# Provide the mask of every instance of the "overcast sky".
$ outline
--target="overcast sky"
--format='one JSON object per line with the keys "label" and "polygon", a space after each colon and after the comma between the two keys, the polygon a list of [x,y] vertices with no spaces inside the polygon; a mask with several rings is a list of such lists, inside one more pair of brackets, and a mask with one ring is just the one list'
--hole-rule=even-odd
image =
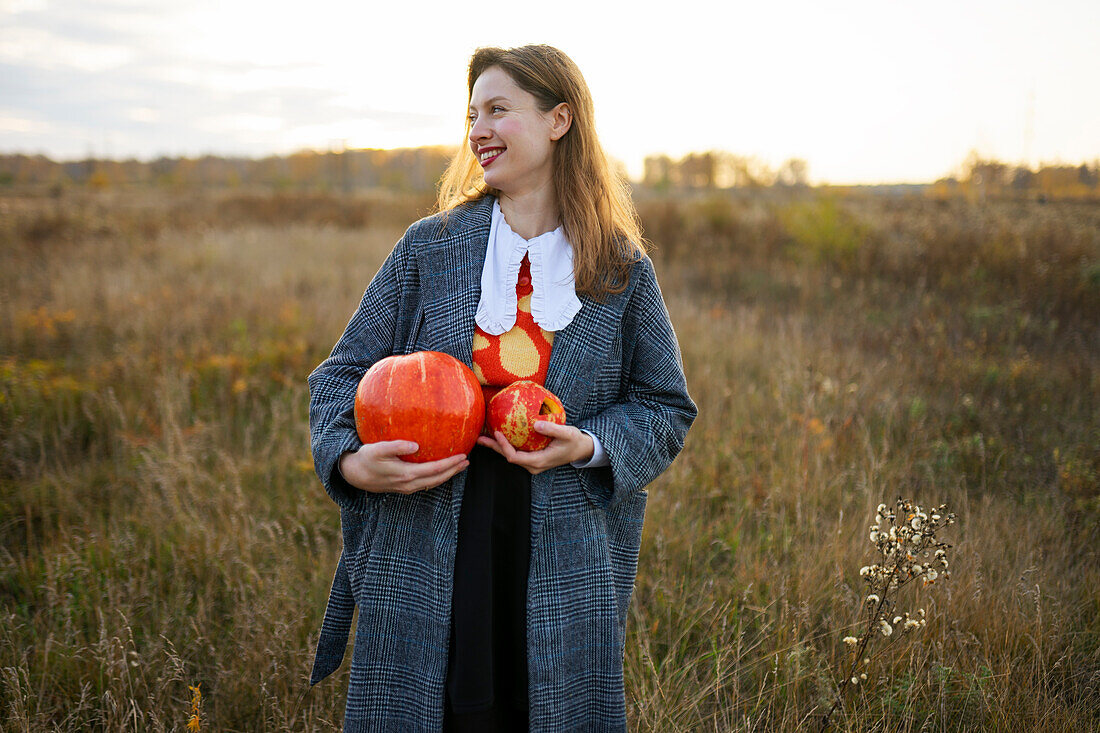
{"label": "overcast sky", "polygon": [[907,2],[791,0],[715,3],[710,1],[493,3],[385,2],[190,0],[0,0],[0,152],[42,152],[56,159],[171,155],[284,153],[303,148],[411,146],[460,142],[466,103],[465,67],[476,46],[551,43],[577,60],[594,94],[600,135],[609,152],[639,175],[645,155],[723,149],[777,165],[790,156],[807,159],[812,180],[842,183],[934,180],[957,169],[970,150],[1011,162],[1092,161],[1100,155],[1100,2],[1093,0]]}

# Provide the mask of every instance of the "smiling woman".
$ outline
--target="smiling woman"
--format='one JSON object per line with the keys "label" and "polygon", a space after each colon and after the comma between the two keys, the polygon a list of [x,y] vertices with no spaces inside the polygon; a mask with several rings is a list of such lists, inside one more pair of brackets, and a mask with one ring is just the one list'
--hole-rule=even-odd
{"label": "smiling woman", "polygon": [[[591,95],[573,60],[548,45],[479,49],[469,64],[467,139],[442,180],[438,213],[413,224],[376,274],[332,355],[309,376],[312,447],[317,474],[341,510],[344,544],[327,608],[311,679],[315,684],[340,666],[355,606],[359,610],[344,726],[346,731],[626,730],[623,660],[627,614],[636,570],[649,483],[674,460],[697,413],[682,372],[679,348],[623,181],[614,176],[594,131]],[[418,449],[408,440],[361,444],[354,428],[351,402],[362,373],[387,356],[422,351],[446,352],[471,367],[487,396],[526,379],[556,395],[569,423],[533,422],[547,444],[532,451],[516,449],[501,431],[481,436],[472,452],[412,466],[398,458]]]}

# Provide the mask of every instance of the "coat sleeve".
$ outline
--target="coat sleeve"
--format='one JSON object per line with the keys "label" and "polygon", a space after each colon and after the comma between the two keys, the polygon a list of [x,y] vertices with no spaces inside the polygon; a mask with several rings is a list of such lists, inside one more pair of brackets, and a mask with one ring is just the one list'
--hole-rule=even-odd
{"label": "coat sleeve", "polygon": [[645,257],[633,273],[637,281],[623,317],[624,373],[625,389],[621,400],[593,416],[579,422],[576,426],[599,436],[609,460],[609,467],[581,470],[582,483],[590,497],[599,507],[610,508],[639,491],[666,469],[682,449],[685,437],[697,414],[697,407],[688,394],[679,346],[650,260]]}
{"label": "coat sleeve", "polygon": [[338,459],[345,451],[356,450],[362,445],[356,433],[353,410],[354,396],[360,380],[369,367],[379,360],[394,353],[412,309],[408,304],[418,291],[414,253],[407,232],[390,253],[366,289],[360,303],[328,358],[309,375],[311,445],[316,472],[327,492],[342,509],[360,513],[366,509],[366,504],[379,496],[353,487],[344,480],[338,469]]}

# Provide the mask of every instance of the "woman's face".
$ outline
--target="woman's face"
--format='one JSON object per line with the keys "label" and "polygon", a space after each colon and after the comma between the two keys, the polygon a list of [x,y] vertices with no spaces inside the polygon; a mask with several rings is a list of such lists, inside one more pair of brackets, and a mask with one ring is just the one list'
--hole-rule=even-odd
{"label": "woman's face", "polygon": [[540,112],[535,97],[518,86],[505,70],[494,66],[485,70],[476,80],[471,95],[469,111],[471,127],[469,137],[471,149],[481,165],[486,183],[509,196],[517,196],[551,184],[553,171],[553,145],[567,130],[572,119],[564,102],[548,112]]}

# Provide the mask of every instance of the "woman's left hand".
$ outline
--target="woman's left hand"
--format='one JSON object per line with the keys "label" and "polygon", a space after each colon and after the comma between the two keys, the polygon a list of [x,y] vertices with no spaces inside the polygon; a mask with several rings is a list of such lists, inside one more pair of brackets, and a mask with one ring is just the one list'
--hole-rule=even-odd
{"label": "woman's left hand", "polygon": [[572,426],[555,424],[544,420],[534,422],[533,430],[552,439],[551,443],[545,448],[537,451],[518,451],[508,441],[502,432],[497,431],[494,438],[483,436],[478,437],[478,444],[491,448],[503,456],[511,463],[524,467],[532,474],[537,474],[555,467],[578,461],[590,460],[594,451],[594,444],[591,436]]}

